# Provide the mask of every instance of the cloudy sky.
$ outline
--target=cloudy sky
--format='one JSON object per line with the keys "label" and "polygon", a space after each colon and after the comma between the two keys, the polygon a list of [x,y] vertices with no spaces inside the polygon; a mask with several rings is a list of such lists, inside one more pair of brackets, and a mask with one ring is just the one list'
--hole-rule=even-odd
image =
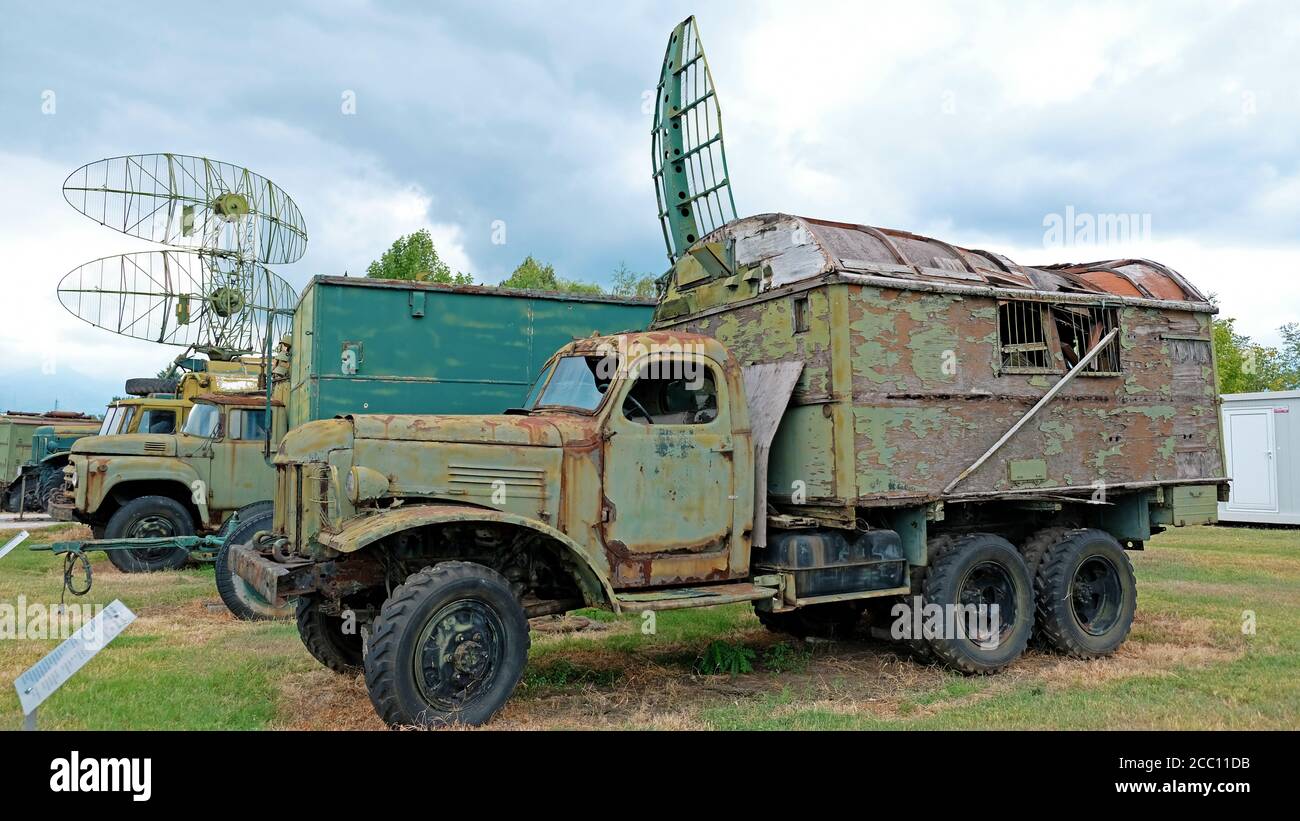
{"label": "cloudy sky", "polygon": [[[162,151],[204,155],[246,166],[280,184],[300,205],[311,235],[305,258],[278,270],[298,288],[314,273],[360,272],[398,235],[427,226],[447,261],[486,283],[498,283],[527,253],[552,262],[565,277],[606,282],[618,264],[659,274],[665,263],[649,169],[650,98],[669,30],[691,12],[697,15],[721,100],[738,212],[780,211],[899,228],[1001,252],[1025,264],[1141,256],[1170,264],[1210,293],[1247,334],[1275,344],[1277,325],[1300,318],[1300,7],[1291,2],[903,3],[734,2],[514,3],[479,1],[430,3],[120,4],[60,2],[5,9],[0,34],[0,408],[99,410],[127,376],[153,374],[175,351],[110,335],[72,319],[53,296],[60,276],[90,259],[142,248],[142,244],[79,216],[62,200],[61,185],[71,170],[101,157]],[[1134,230],[1087,243],[1087,219],[1115,215]],[[1046,237],[1069,214],[1080,230]],[[493,243],[493,222],[505,223],[506,243]]]}

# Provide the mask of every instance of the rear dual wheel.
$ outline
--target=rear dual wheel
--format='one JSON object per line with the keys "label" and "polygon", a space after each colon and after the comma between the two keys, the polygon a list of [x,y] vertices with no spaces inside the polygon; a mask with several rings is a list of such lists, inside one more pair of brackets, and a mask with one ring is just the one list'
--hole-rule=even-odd
{"label": "rear dual wheel", "polygon": [[1033,631],[1034,617],[1033,585],[1024,559],[1018,550],[1001,536],[984,533],[957,537],[931,562],[925,572],[922,590],[925,609],[922,621],[943,618],[933,631],[939,636],[927,636],[925,643],[928,651],[950,668],[968,674],[983,674],[995,672],[1010,664],[1022,654]]}
{"label": "rear dual wheel", "polygon": [[1047,549],[1038,565],[1035,583],[1037,619],[1042,636],[1054,649],[1078,658],[1093,658],[1111,654],[1122,644],[1131,630],[1136,608],[1136,582],[1130,560],[1116,539],[1104,531],[1093,529],[1076,529],[1063,532],[1061,539]]}

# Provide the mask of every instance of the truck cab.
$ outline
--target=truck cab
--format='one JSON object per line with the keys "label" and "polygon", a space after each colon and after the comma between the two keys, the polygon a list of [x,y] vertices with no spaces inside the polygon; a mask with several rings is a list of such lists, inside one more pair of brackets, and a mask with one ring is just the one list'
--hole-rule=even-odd
{"label": "truck cab", "polygon": [[439,623],[452,644],[470,643],[458,662],[451,644],[444,642],[441,674],[388,717],[395,721],[428,709],[484,711],[490,702],[459,703],[456,687],[491,668],[508,675],[527,640],[525,618],[589,605],[629,611],[772,599],[778,587],[757,583],[750,564],[756,494],[750,414],[740,365],[716,339],[690,333],[634,333],[574,340],[550,358],[521,408],[489,416],[356,415],[304,424],[286,435],[276,456],[277,488],[273,529],[253,544],[230,548],[233,571],[270,602],[302,596],[304,643],[326,665],[343,671],[361,663],[360,635],[342,635],[340,625],[353,615],[372,636],[387,636],[385,612],[394,600],[385,591],[398,587],[430,589],[432,602],[479,582],[519,605],[488,616],[455,608]]}
{"label": "truck cab", "polygon": [[[266,396],[259,393],[199,395],[194,398],[183,427],[178,432],[150,433],[140,426],[150,409],[131,416],[132,406],[125,406],[122,424],[132,423],[138,432],[82,438],[73,445],[65,472],[64,515],[90,525],[100,539],[164,538],[216,532],[234,512],[271,497],[273,475],[265,463],[268,446],[275,449],[284,430],[283,413],[268,414]],[[174,568],[184,563],[189,551],[179,547],[163,549],[127,549],[108,551],[111,560],[129,573]]]}
{"label": "truck cab", "polygon": [[97,435],[102,436],[139,433],[164,434],[174,433],[182,427],[192,402],[164,395],[160,396],[132,397],[115,400],[106,410]]}

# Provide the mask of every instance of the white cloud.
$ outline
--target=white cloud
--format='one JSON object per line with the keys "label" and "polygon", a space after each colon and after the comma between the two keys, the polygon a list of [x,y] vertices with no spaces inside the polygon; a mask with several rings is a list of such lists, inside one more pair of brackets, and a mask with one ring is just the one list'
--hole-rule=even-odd
{"label": "white cloud", "polygon": [[[158,362],[158,349],[76,325],[51,299],[59,274],[95,256],[132,250],[129,240],[80,218],[58,200],[64,172],[103,155],[170,149],[246,164],[288,190],[306,216],[310,237],[306,258],[280,272],[299,288],[314,273],[359,273],[399,234],[427,227],[450,265],[496,282],[528,252],[556,263],[566,276],[603,281],[620,259],[638,270],[663,270],[649,169],[649,114],[641,110],[642,92],[655,82],[667,32],[684,15],[697,10],[726,121],[730,171],[740,212],[780,211],[901,228],[1005,253],[1024,263],[1117,256],[1117,249],[1046,251],[1035,245],[1043,214],[1073,202],[1079,210],[1151,213],[1157,242],[1122,252],[1164,261],[1221,298],[1222,307],[1251,336],[1273,340],[1278,323],[1300,317],[1295,227],[1300,221],[1300,12],[1285,2],[1128,2],[972,4],[955,0],[911,3],[671,3],[533,7],[483,0],[475,4],[393,7],[360,2],[325,8],[304,4],[237,35],[203,27],[202,9],[179,8],[160,24],[175,37],[142,41],[111,8],[87,4],[59,20],[60,49],[44,42],[56,20],[42,9],[9,16],[0,35],[0,99],[8,119],[0,140],[7,195],[0,207],[0,240],[17,275],[0,310],[0,358],[31,358],[43,348],[31,335],[56,326],[63,344],[107,374]],[[59,115],[38,115],[39,89],[58,88]],[[340,92],[356,90],[358,114],[340,114]],[[494,219],[508,221],[508,245],[490,243]]]}

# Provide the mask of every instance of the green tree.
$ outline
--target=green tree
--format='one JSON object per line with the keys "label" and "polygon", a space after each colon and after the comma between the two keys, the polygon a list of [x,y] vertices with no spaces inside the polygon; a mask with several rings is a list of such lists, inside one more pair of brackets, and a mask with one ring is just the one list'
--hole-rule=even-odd
{"label": "green tree", "polygon": [[621,261],[613,276],[613,284],[610,293],[617,296],[638,297],[655,297],[657,293],[656,279],[653,275],[633,272]]}
{"label": "green tree", "polygon": [[[1294,381],[1300,382],[1300,322],[1285,323],[1279,330],[1283,338],[1283,345],[1280,355],[1282,366],[1292,377]],[[1293,385],[1293,387],[1300,387],[1300,385]]]}
{"label": "green tree", "polygon": [[473,284],[473,278],[470,274],[453,271],[440,257],[435,247],[431,236],[427,229],[421,229],[415,232],[398,238],[380,258],[369,265],[366,276],[371,278],[392,279],[459,285]]}
{"label": "green tree", "polygon": [[1218,386],[1221,393],[1241,393],[1300,389],[1300,324],[1291,322],[1280,329],[1285,343],[1282,350],[1253,342],[1250,337],[1235,331],[1235,318],[1214,319],[1214,345],[1218,371]]}
{"label": "green tree", "polygon": [[501,287],[555,292],[600,295],[604,292],[600,285],[569,280],[558,277],[552,264],[543,264],[529,254],[508,278],[500,283]]}

